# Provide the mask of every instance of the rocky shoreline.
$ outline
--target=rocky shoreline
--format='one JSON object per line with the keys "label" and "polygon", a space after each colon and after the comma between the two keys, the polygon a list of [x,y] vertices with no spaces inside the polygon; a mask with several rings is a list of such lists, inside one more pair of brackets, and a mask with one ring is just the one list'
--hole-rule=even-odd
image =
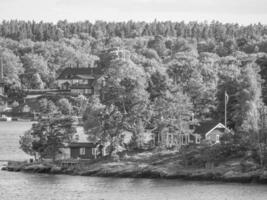
{"label": "rocky shoreline", "polygon": [[52,174],[62,174],[71,175],[90,176],[109,177],[132,178],[152,178],[175,179],[189,180],[206,181],[219,181],[228,182],[251,183],[258,183],[267,184],[267,170],[259,169],[250,170],[241,172],[237,162],[227,163],[227,164],[218,166],[211,169],[177,166],[177,164],[173,163],[158,164],[154,163],[150,164],[142,163],[119,161],[100,161],[88,165],[78,164],[73,166],[65,167],[52,163],[45,162],[39,163],[12,162],[8,162],[7,166],[3,167],[2,170],[13,172],[43,173]]}

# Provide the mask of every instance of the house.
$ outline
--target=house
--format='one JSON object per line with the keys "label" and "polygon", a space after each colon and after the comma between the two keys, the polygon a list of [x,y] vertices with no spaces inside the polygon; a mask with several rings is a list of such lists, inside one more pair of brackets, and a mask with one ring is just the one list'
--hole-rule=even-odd
{"label": "house", "polygon": [[56,155],[56,159],[58,160],[79,159],[92,159],[96,158],[96,151],[95,153],[96,144],[88,141],[88,135],[85,134],[82,126],[76,125],[76,133],[74,134],[70,143],[65,143],[63,147],[59,149],[60,153]]}
{"label": "house", "polygon": [[85,134],[82,126],[77,126],[76,128],[76,132],[73,136],[72,142],[66,146],[69,148],[70,152],[70,158],[71,158],[78,159],[76,158],[85,159],[92,159],[96,158],[96,147],[97,145],[93,142],[88,141],[88,135]]}
{"label": "house", "polygon": [[130,51],[127,50],[123,48],[117,47],[111,47],[113,48],[106,49],[100,52],[99,58],[100,57],[101,59],[100,60],[108,61],[118,59],[126,60],[130,58],[131,54]]}
{"label": "house", "polygon": [[213,144],[216,143],[220,143],[220,139],[224,134],[228,134],[232,132],[231,131],[221,123],[216,122],[212,121],[206,121],[201,123],[197,126],[194,132],[196,134],[197,134],[201,135],[202,139],[204,139],[208,141]]}
{"label": "house", "polygon": [[98,68],[80,68],[78,67],[76,68],[69,67],[64,69],[57,79],[57,82],[60,90],[67,91],[71,93],[76,94],[91,95],[95,93],[95,84],[97,80],[101,75],[102,74],[100,69]]}
{"label": "house", "polygon": [[85,134],[83,127],[78,125],[77,127],[76,125],[76,133],[73,135],[72,142],[66,145],[67,148],[65,148],[64,152],[68,152],[65,150],[68,149],[69,153],[68,158],[77,159],[95,159],[102,156],[105,156],[106,154],[105,149],[106,151],[106,146],[103,145],[98,142],[92,141],[90,141],[87,134]]}
{"label": "house", "polygon": [[96,144],[88,142],[73,142],[68,145],[68,146],[70,149],[70,157],[74,159],[95,159],[97,155],[96,152]]}
{"label": "house", "polygon": [[200,142],[201,137],[199,134],[195,133],[191,133],[190,131],[186,133],[182,133],[177,130],[175,130],[171,127],[164,127],[159,133],[157,139],[157,144],[162,147],[167,148],[173,148],[175,147],[180,150],[181,146],[192,144],[199,144]]}

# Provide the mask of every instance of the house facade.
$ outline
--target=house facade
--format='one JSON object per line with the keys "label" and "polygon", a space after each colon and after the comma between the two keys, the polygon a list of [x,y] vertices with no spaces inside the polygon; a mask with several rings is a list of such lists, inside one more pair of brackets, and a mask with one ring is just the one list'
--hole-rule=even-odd
{"label": "house facade", "polygon": [[72,142],[74,143],[70,143],[68,146],[70,149],[70,157],[74,159],[95,159],[97,155],[96,152],[96,144],[88,142]]}
{"label": "house facade", "polygon": [[79,95],[79,94],[86,95],[92,95],[96,92],[96,88],[95,87],[97,79],[101,76],[101,71],[97,68],[80,68],[76,67],[76,68],[69,67],[64,69],[57,79],[57,83],[60,90],[68,92]]}
{"label": "house facade", "polygon": [[201,136],[198,134],[189,132],[187,133],[181,133],[181,132],[177,130],[173,130],[173,129],[168,127],[164,127],[159,133],[157,139],[158,140],[157,142],[158,146],[160,146],[164,148],[175,148],[179,149],[183,146],[191,144],[199,144],[201,139]]}
{"label": "house facade", "polygon": [[204,139],[210,143],[212,144],[219,143],[220,143],[220,138],[225,134],[231,134],[231,131],[221,123],[216,122],[212,121],[206,121],[201,123],[196,127],[195,132],[197,134],[201,135],[202,139]]}

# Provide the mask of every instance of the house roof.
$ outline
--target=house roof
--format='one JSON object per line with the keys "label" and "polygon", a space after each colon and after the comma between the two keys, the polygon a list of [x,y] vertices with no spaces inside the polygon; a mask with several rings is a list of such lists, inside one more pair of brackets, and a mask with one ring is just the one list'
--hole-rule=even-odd
{"label": "house roof", "polygon": [[94,79],[98,77],[102,74],[102,71],[98,68],[65,68],[62,72],[58,77],[57,79],[60,80],[80,79],[86,79],[86,80],[90,79]]}
{"label": "house roof", "polygon": [[221,123],[217,121],[208,120],[208,121],[201,122],[199,125],[200,126],[197,126],[194,132],[201,135],[201,136],[205,137],[207,133],[208,133],[213,130],[216,129],[216,128],[220,123],[220,127],[217,128],[224,128],[226,127]]}
{"label": "house roof", "polygon": [[72,142],[74,143],[70,143],[68,146],[68,147],[73,148],[84,148],[82,147],[87,148],[85,147],[89,148],[93,148],[96,147],[96,144],[88,142]]}

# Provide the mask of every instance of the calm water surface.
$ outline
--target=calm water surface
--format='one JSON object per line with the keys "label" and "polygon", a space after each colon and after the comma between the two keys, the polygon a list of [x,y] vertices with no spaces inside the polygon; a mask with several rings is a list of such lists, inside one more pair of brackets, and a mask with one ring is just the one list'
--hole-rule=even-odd
{"label": "calm water surface", "polygon": [[[0,200],[101,200],[105,199],[112,200],[197,200],[267,200],[267,185],[243,184],[231,184],[208,182],[194,182],[173,180],[139,179],[102,178],[58,175],[30,174],[0,171]],[[0,122],[0,160],[14,159],[15,160],[21,160],[29,158],[24,153],[19,150],[18,140],[20,135],[32,125],[29,123],[16,122],[8,123]]]}

